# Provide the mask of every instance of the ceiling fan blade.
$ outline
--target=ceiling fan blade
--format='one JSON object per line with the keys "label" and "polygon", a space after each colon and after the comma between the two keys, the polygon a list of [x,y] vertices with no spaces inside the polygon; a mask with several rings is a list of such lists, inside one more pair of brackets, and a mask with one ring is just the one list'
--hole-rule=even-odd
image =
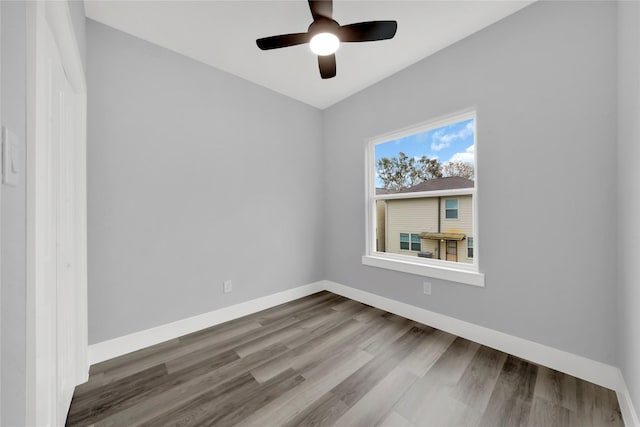
{"label": "ceiling fan blade", "polygon": [[390,39],[394,37],[397,29],[397,21],[370,21],[351,24],[340,27],[339,38],[341,42],[364,42]]}
{"label": "ceiling fan blade", "polygon": [[286,47],[307,43],[310,41],[310,37],[309,33],[292,33],[294,34],[289,34],[273,36],[257,39],[256,42],[258,46],[261,50],[267,50]]}
{"label": "ceiling fan blade", "polygon": [[318,56],[319,69],[322,79],[328,79],[336,76],[336,58],[334,53],[330,55],[322,56]]}
{"label": "ceiling fan blade", "polygon": [[333,7],[333,0],[308,0],[309,5],[314,21],[320,18],[325,18],[332,19]]}

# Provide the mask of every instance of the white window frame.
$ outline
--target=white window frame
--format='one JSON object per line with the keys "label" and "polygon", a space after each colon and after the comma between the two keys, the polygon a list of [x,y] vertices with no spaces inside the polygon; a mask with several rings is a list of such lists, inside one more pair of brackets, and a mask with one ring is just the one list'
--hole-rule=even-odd
{"label": "white window frame", "polygon": [[[479,270],[478,219],[478,205],[477,190],[478,186],[477,171],[478,167],[477,154],[477,110],[473,108],[453,114],[447,115],[396,131],[372,138],[365,143],[365,195],[366,199],[365,214],[365,252],[361,259],[364,265],[387,269],[465,284],[483,287],[485,282],[485,276]],[[375,145],[405,137],[469,119],[474,119],[474,153],[475,187],[450,190],[377,195],[375,181]],[[473,211],[473,234],[474,246],[474,255],[472,264],[383,252],[376,251],[376,200],[404,199],[426,197],[449,197],[463,195],[472,195]]]}

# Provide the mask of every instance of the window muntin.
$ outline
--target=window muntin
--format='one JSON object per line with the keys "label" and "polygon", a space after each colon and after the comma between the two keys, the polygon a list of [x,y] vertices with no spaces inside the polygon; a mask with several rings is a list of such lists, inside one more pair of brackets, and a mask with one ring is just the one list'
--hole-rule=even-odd
{"label": "window muntin", "polygon": [[[474,113],[466,113],[404,131],[385,137],[376,138],[368,144],[368,191],[368,242],[373,242],[368,248],[365,257],[383,256],[386,261],[377,265],[394,269],[389,262],[395,259],[407,259],[412,263],[457,268],[478,273],[477,257],[469,256],[468,243],[460,241],[475,237],[477,222],[475,214],[476,205],[475,151],[476,139],[475,131],[476,121]],[[441,150],[440,165],[456,159],[462,161],[464,168],[452,167],[445,169],[444,178],[467,175],[471,185],[452,188],[433,186],[433,182],[422,181],[408,176],[401,187],[385,186],[381,184],[377,162],[384,156],[389,156],[390,149],[396,148],[396,164],[412,164],[421,168],[423,175],[427,172],[434,173],[437,158],[426,150],[422,152],[406,151],[401,157],[402,141],[407,138],[426,141],[439,148],[446,146],[455,151],[455,156]],[[410,223],[402,225],[392,224],[398,215],[398,209],[403,203],[409,211],[413,209],[417,218],[430,216],[431,220],[418,224]],[[453,239],[457,250],[447,256],[447,248],[451,253],[454,243],[447,245],[448,239]],[[437,239],[438,233],[445,234],[443,239]],[[431,138],[436,132],[439,142]],[[434,213],[424,215],[426,209]],[[400,233],[404,234],[400,244]],[[407,233],[407,228],[414,229]]]}
{"label": "window muntin", "polygon": [[445,202],[445,218],[448,219],[458,219],[458,199],[446,199]]}

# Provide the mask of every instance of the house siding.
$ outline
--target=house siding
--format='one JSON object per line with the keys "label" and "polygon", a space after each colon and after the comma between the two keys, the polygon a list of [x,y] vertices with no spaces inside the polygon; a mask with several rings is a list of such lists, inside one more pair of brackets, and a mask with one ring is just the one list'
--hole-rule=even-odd
{"label": "house siding", "polygon": [[[413,251],[400,249],[400,233],[408,233],[437,232],[438,223],[438,219],[435,214],[438,210],[438,198],[419,198],[417,199],[387,200],[387,221],[388,231],[386,248],[388,252],[415,256],[417,252]],[[422,240],[422,251],[435,251],[435,244]]]}
{"label": "house siding", "polygon": [[376,250],[381,252],[385,252],[386,246],[385,231],[386,233],[386,201],[382,200],[378,200],[376,203]]}
{"label": "house siding", "polygon": [[[473,203],[472,196],[458,196],[454,197],[443,197],[441,205],[441,231],[449,233],[461,233],[468,237],[473,237]],[[458,199],[458,219],[447,219],[445,213],[446,199]],[[458,262],[473,263],[473,258],[467,257],[467,240],[457,241]],[[447,250],[446,249],[442,243],[443,250]]]}
{"label": "house siding", "polygon": [[[451,197],[442,197],[440,211],[441,219],[440,230],[438,230],[438,197],[391,200],[386,200],[387,209],[386,214],[387,227],[386,244],[386,252],[416,256],[416,251],[400,249],[400,233],[442,232],[461,233],[473,237],[473,203],[471,195]],[[445,260],[446,244],[442,243],[438,249],[438,241],[424,239],[420,241],[422,251],[430,251],[436,259],[441,252]],[[445,219],[445,199],[458,199],[458,219]],[[473,258],[467,257],[467,239],[457,242],[458,262],[473,263]]]}

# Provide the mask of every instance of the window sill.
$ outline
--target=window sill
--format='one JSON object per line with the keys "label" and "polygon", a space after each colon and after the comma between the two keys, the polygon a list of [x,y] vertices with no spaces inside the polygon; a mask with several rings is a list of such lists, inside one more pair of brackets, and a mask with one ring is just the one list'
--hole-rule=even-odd
{"label": "window sill", "polygon": [[369,266],[404,272],[417,275],[450,281],[480,287],[484,287],[484,274],[474,271],[428,264],[407,260],[402,260],[372,255],[366,255],[362,257],[362,264]]}

